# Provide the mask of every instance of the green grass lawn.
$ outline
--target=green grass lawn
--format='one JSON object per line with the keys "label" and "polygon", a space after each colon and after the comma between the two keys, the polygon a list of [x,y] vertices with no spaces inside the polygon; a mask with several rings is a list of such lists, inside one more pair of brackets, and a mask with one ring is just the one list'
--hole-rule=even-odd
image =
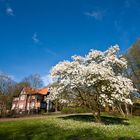
{"label": "green grass lawn", "polygon": [[102,118],[103,124],[98,124],[94,122],[94,118],[90,115],[84,115],[56,116],[51,116],[47,115],[49,116],[40,117],[26,118],[3,121],[0,122],[0,140],[9,140],[7,139],[16,140],[101,140],[131,140],[135,139],[136,140],[140,140],[140,117],[132,117],[128,119],[125,119],[116,117],[106,116],[102,116]]}

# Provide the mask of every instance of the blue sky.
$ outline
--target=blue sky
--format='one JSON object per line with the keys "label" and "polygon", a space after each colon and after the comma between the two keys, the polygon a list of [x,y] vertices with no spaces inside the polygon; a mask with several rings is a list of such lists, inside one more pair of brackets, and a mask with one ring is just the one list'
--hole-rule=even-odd
{"label": "blue sky", "polygon": [[7,73],[13,76],[15,80],[20,81],[24,77],[30,74],[35,73],[39,73],[43,77],[47,77],[49,71],[51,67],[60,61],[70,59],[71,55],[77,54],[80,55],[84,55],[91,49],[105,50],[111,46],[116,44],[120,45],[121,51],[122,53],[133,44],[140,36],[140,1],[138,0],[0,0],[0,71]]}

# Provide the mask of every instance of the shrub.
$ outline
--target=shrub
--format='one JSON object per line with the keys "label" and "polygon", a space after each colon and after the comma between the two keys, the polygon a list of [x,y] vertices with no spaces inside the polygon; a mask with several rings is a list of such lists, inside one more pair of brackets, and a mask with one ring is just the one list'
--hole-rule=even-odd
{"label": "shrub", "polygon": [[46,112],[44,111],[46,110],[42,109],[40,110],[41,114],[44,114]]}
{"label": "shrub", "polygon": [[81,108],[83,107],[74,107],[76,108],[72,107],[66,107],[62,109],[61,112],[62,113],[67,114],[80,113],[87,113],[91,112],[91,110],[85,107]]}
{"label": "shrub", "polygon": [[140,103],[134,103],[133,106],[133,115],[140,116]]}

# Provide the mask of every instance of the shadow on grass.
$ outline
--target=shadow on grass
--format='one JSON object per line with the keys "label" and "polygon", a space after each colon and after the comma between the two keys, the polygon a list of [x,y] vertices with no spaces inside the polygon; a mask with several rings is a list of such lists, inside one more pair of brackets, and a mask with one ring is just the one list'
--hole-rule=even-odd
{"label": "shadow on grass", "polygon": [[138,140],[140,139],[136,139],[131,137],[123,136],[125,137],[120,137],[116,138],[118,137],[114,138],[114,140]]}
{"label": "shadow on grass", "polygon": [[[125,121],[127,121],[127,119],[123,118],[116,117],[106,116],[102,116],[101,119],[103,124],[107,125],[114,124],[114,125],[117,124],[121,125],[119,124],[124,125],[129,125],[129,123]],[[71,116],[61,117],[59,117],[65,119],[63,120],[71,119],[76,121],[89,122],[95,122],[95,119],[93,115],[69,115]]]}

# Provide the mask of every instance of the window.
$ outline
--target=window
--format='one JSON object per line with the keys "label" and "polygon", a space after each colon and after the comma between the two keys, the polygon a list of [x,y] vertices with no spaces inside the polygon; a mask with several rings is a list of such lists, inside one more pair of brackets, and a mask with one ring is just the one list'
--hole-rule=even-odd
{"label": "window", "polygon": [[12,110],[16,109],[15,108],[15,104],[12,105]]}
{"label": "window", "polygon": [[19,109],[23,109],[24,105],[23,107],[23,104],[19,104]]}
{"label": "window", "polygon": [[32,95],[32,99],[35,99],[37,97],[33,96]]}
{"label": "window", "polygon": [[33,103],[32,101],[30,107],[33,109],[35,105],[34,101]]}
{"label": "window", "polygon": [[27,95],[21,95],[20,98],[20,100],[25,100],[26,96]]}

